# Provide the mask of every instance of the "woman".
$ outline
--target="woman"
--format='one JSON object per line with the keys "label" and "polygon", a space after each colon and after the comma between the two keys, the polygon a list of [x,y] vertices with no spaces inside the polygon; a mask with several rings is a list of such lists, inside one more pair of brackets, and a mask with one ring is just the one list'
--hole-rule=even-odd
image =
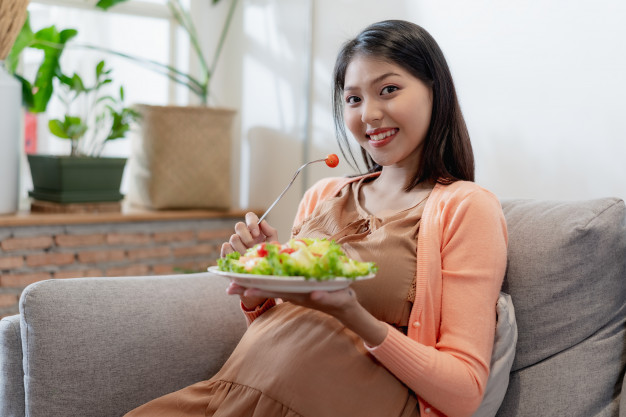
{"label": "woman", "polygon": [[[304,195],[294,222],[293,237],[331,238],[341,244],[348,257],[378,263],[379,269],[376,279],[356,282],[344,290],[304,294],[272,293],[231,284],[226,292],[239,295],[250,327],[221,371],[210,379],[149,403],[128,415],[291,416],[407,416],[428,415],[469,416],[479,407],[487,380],[496,319],[495,308],[506,265],[506,227],[500,204],[493,194],[474,184],[474,162],[469,137],[460,109],[449,69],[438,45],[423,28],[405,21],[383,21],[370,26],[342,47],[335,65],[333,106],[340,145],[348,144],[344,123],[360,146],[368,174],[350,178],[328,178],[317,183]],[[222,245],[222,256],[233,251],[243,252],[257,243],[279,239],[275,229],[249,212],[244,223],[238,223],[230,240]]]}

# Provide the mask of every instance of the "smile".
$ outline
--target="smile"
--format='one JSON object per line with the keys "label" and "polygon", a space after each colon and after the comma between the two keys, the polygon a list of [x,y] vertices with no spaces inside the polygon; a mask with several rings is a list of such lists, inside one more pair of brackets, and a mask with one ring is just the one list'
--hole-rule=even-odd
{"label": "smile", "polygon": [[399,129],[392,129],[386,130],[384,131],[379,133],[373,134],[369,134],[367,135],[369,139],[369,140],[376,141],[380,141],[384,139],[397,133]]}

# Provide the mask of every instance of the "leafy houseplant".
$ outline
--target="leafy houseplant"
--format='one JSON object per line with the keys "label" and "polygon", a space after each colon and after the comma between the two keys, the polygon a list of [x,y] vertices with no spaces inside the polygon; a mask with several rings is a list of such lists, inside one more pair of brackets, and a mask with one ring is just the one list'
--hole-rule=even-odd
{"label": "leafy houseplant", "polygon": [[[113,81],[110,77],[112,70],[105,68],[105,62],[100,60],[95,69],[95,84],[88,88],[78,74],[69,77],[61,73],[57,76],[65,90],[65,97],[62,98],[67,110],[63,120],[55,119],[49,121],[50,132],[57,137],[71,141],[71,156],[84,156],[99,157],[106,143],[112,140],[124,138],[130,129],[132,124],[139,116],[136,110],[124,106],[124,88],[120,86],[119,97],[102,94],[101,88]],[[82,115],[72,115],[72,104],[82,98],[79,108],[83,110]]]}
{"label": "leafy houseplant", "polygon": [[63,118],[50,120],[48,126],[53,135],[71,141],[69,156],[37,155],[28,155],[34,189],[29,194],[36,199],[63,203],[117,201],[123,197],[119,189],[126,158],[104,158],[99,155],[108,141],[124,137],[138,116],[138,112],[124,106],[124,89],[120,86],[119,97],[103,94],[103,87],[112,83],[111,71],[102,60],[95,67],[95,80],[93,86],[87,86],[81,77],[76,73],[71,76],[63,74],[60,65],[60,57],[68,41],[78,35],[75,29],[58,31],[54,25],[33,33],[27,18],[10,55],[11,70],[16,71],[19,55],[28,47],[44,50],[44,55],[33,83],[20,75],[14,74],[22,83],[24,105],[33,113],[44,112],[54,93],[65,103],[66,112]]}
{"label": "leafy houseplant", "polygon": [[[113,70],[107,69],[104,61],[100,61],[95,67],[95,81],[93,86],[87,87],[78,73],[70,77],[61,73],[57,74],[61,88],[66,93],[62,99],[67,109],[63,119],[54,119],[49,121],[50,132],[56,136],[71,141],[71,151],[69,156],[28,155],[34,187],[31,196],[37,199],[53,201],[61,203],[117,201],[123,197],[119,190],[126,158],[104,158],[99,156],[108,141],[125,137],[138,115],[137,111],[123,106],[124,89],[120,86],[119,97],[104,95],[101,89],[112,82],[110,75]],[[73,113],[72,105],[77,101],[82,114]]]}
{"label": "leafy houseplant", "polygon": [[[166,0],[172,15],[189,36],[192,51],[197,55],[201,68],[201,76],[196,78],[171,66],[135,57],[100,47],[84,46],[133,60],[163,74],[177,83],[185,86],[198,97],[202,105],[198,107],[181,106],[158,106],[140,105],[136,107],[141,115],[142,136],[140,145],[132,147],[140,153],[131,155],[135,168],[131,168],[129,197],[132,203],[151,208],[228,208],[230,204],[230,143],[232,124],[235,111],[226,109],[215,109],[208,106],[210,94],[210,84],[239,0],[232,0],[211,61],[205,59],[201,50],[199,38],[189,12],[183,8],[180,0]],[[59,55],[70,38],[70,32],[60,32],[56,39],[47,39],[41,42],[41,46],[52,47]],[[80,131],[80,125],[76,120],[66,119],[55,122],[54,131],[63,131],[68,136]],[[97,6],[104,10],[127,0],[100,0]],[[58,68],[58,60],[49,59],[43,63],[50,62],[52,68]],[[49,79],[53,80],[57,71],[48,72]],[[25,89],[33,91],[25,82]],[[211,0],[214,5],[221,0]],[[31,30],[26,38],[32,38]]]}

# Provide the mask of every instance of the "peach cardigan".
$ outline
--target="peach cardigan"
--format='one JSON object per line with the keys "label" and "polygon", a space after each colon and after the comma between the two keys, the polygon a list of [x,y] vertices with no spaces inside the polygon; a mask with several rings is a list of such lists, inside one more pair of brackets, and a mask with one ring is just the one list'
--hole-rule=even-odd
{"label": "peach cardigan", "polygon": [[[386,339],[376,347],[366,347],[382,364],[418,396],[421,416],[471,416],[480,405],[487,382],[496,322],[496,304],[505,272],[507,255],[507,233],[505,219],[498,199],[490,192],[471,182],[458,181],[448,185],[436,184],[425,206],[418,234],[416,296],[410,316],[408,335],[404,334],[390,326]],[[307,191],[300,204],[294,224],[298,225],[311,214],[318,203],[334,196],[346,185],[362,177],[350,178],[328,178],[320,181]],[[262,308],[246,314],[250,322],[274,303],[266,303]]]}

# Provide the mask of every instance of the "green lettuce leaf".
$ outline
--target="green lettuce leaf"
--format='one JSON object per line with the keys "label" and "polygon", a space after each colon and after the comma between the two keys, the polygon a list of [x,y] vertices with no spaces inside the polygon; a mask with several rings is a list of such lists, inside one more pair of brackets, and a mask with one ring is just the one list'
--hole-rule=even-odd
{"label": "green lettuce leaf", "polygon": [[308,279],[325,280],[333,279],[337,277],[354,278],[378,272],[378,268],[375,263],[357,261],[346,256],[340,245],[330,239],[293,239],[282,245],[275,242],[258,244],[248,250],[242,255],[236,252],[231,253],[218,260],[218,266],[221,271],[264,275],[293,276],[302,276]]}

